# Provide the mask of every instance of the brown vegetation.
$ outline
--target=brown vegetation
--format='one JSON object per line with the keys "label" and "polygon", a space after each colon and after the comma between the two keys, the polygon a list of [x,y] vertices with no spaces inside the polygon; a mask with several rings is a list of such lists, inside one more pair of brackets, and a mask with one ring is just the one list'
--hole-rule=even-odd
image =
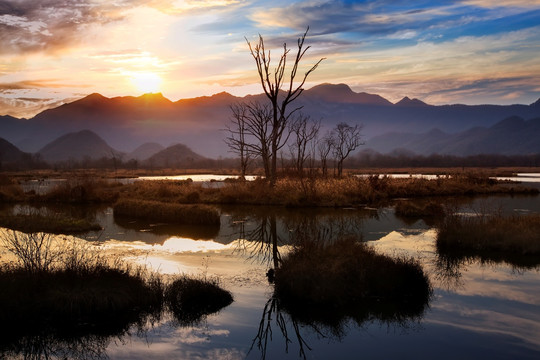
{"label": "brown vegetation", "polygon": [[345,239],[325,247],[316,241],[305,241],[287,256],[275,273],[275,295],[284,307],[301,318],[303,313],[310,318],[319,313],[324,322],[325,312],[327,317],[340,320],[340,316],[350,316],[360,321],[371,313],[382,320],[398,316],[420,316],[431,297],[431,285],[421,266],[415,260],[402,258],[396,259],[377,253],[366,244],[352,239]]}
{"label": "brown vegetation", "polygon": [[196,279],[185,276],[180,276],[167,286],[164,297],[165,303],[178,322],[182,325],[190,325],[198,322],[203,319],[206,315],[214,313],[234,302],[231,293],[221,288],[217,279]]}
{"label": "brown vegetation", "polygon": [[0,213],[0,226],[3,227],[28,233],[37,232],[46,232],[56,234],[74,234],[101,230],[101,228],[98,224],[85,219],[77,219],[57,214],[46,216],[38,214],[1,215]]}
{"label": "brown vegetation", "polygon": [[472,255],[477,254],[498,252],[506,254],[529,255],[540,256],[540,215],[536,214],[530,215],[516,215],[507,217],[497,214],[489,215],[463,216],[455,215],[449,216],[438,226],[437,247],[440,252],[466,252]]}
{"label": "brown vegetation", "polygon": [[215,208],[204,205],[191,205],[167,203],[156,201],[135,200],[123,199],[114,204],[114,210],[115,216],[125,216],[155,220],[180,224],[220,224],[220,213]]}

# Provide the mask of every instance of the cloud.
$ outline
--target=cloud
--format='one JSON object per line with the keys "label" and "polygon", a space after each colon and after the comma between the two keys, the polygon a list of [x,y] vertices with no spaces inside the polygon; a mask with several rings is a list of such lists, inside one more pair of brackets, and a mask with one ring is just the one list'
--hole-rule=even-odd
{"label": "cloud", "polygon": [[72,87],[74,88],[89,87],[89,85],[61,83],[58,83],[59,80],[53,79],[40,79],[38,80],[26,80],[7,83],[0,83],[0,93],[4,93],[9,91],[18,90],[22,90],[44,88],[61,88]]}
{"label": "cloud", "polygon": [[25,97],[13,98],[9,98],[0,96],[0,107],[1,111],[0,115],[8,115],[19,118],[30,118],[39,113],[45,110],[57,107],[63,104],[79,99],[81,97],[73,98],[68,98],[60,100],[51,98],[29,98]]}
{"label": "cloud", "polygon": [[14,53],[25,53],[41,51],[55,51],[63,48],[75,42],[83,36],[90,26],[120,20],[122,16],[121,12],[126,8],[141,3],[141,0],[133,1],[97,2],[90,0],[69,1],[65,0],[21,1],[13,0],[4,0],[0,6],[0,55]]}
{"label": "cloud", "polygon": [[424,28],[435,23],[435,19],[453,15],[449,7],[442,7],[418,8],[413,5],[407,7],[393,6],[393,1],[383,1],[361,4],[343,1],[304,1],[284,7],[277,7],[269,9],[260,9],[254,12],[251,17],[259,26],[265,27],[288,28],[299,30],[304,29],[308,26],[316,30],[317,35],[351,32],[355,33],[387,35],[397,34],[407,32],[410,36],[415,29]]}
{"label": "cloud", "polygon": [[507,7],[532,8],[540,6],[540,0],[511,0],[499,1],[495,2],[491,0],[464,0],[463,4],[471,5],[488,8]]}

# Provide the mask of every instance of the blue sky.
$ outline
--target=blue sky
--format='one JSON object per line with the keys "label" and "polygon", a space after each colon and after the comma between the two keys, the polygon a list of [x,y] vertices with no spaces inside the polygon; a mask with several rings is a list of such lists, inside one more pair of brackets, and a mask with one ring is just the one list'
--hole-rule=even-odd
{"label": "blue sky", "polygon": [[245,39],[252,41],[261,33],[276,58],[284,41],[294,50],[297,38],[310,26],[307,42],[311,47],[304,61],[305,69],[322,57],[326,58],[309,80],[306,88],[323,82],[348,84],[353,90],[379,94],[395,103],[404,96],[415,97],[432,104],[531,103],[540,98],[540,0],[487,1],[483,0],[441,1],[293,1],[193,0],[0,0],[0,115],[30,116],[44,109],[96,92],[109,96],[140,95],[145,92],[161,92],[171,100],[212,94],[223,91],[238,95],[261,92]]}

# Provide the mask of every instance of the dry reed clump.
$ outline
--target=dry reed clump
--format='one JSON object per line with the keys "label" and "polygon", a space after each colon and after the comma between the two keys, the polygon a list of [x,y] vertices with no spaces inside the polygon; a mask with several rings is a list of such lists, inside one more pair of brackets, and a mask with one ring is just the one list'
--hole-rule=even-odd
{"label": "dry reed clump", "polygon": [[190,278],[184,275],[179,277],[166,287],[164,297],[164,301],[167,307],[181,325],[191,325],[200,322],[205,316],[216,312],[227,306],[233,302],[232,294],[228,291],[221,288],[217,279],[212,279],[202,278],[200,279]]}
{"label": "dry reed clump", "polygon": [[39,232],[46,232],[56,234],[71,234],[82,233],[90,231],[97,231],[102,229],[98,224],[85,219],[77,219],[59,214],[45,215],[34,213],[35,214],[0,215],[0,226],[28,233]]}
{"label": "dry reed clump", "polygon": [[220,215],[216,208],[205,205],[192,205],[167,203],[156,201],[120,199],[113,207],[115,216],[126,216],[151,220],[156,220],[180,224],[192,224],[196,225],[215,224],[220,224]]}
{"label": "dry reed clump", "polygon": [[6,175],[0,175],[0,203],[14,202],[24,200],[24,193],[20,185]]}
{"label": "dry reed clump", "polygon": [[113,203],[118,197],[119,193],[119,189],[122,185],[117,183],[113,183],[102,180],[97,180],[86,178],[71,178],[56,187],[47,193],[42,195],[35,195],[32,200],[38,202],[75,203],[73,204],[88,203]]}
{"label": "dry reed clump", "polygon": [[411,315],[420,315],[429,302],[432,290],[428,279],[421,266],[414,260],[401,258],[395,259],[377,253],[365,243],[360,243],[352,239],[346,239],[327,246],[314,242],[305,241],[285,258],[275,273],[275,295],[284,307],[297,314],[310,314],[327,312],[356,317],[370,307],[376,312],[383,307],[388,310]]}
{"label": "dry reed clump", "polygon": [[198,203],[202,201],[202,195],[204,191],[201,185],[194,184],[189,180],[176,181],[170,180],[141,180],[129,185],[125,186],[122,192],[123,197],[131,199],[149,200],[154,201],[181,203]]}
{"label": "dry reed clump", "polygon": [[23,234],[4,232],[1,237],[3,247],[15,256],[15,262],[3,264],[0,268],[0,321],[5,324],[10,324],[10,329],[14,334],[45,331],[50,332],[70,333],[74,329],[80,330],[86,328],[92,331],[113,331],[126,330],[131,324],[140,323],[146,316],[159,316],[162,308],[163,284],[158,276],[139,268],[135,268],[119,261],[113,262],[79,242],[53,239],[50,234],[39,233]]}
{"label": "dry reed clump", "polygon": [[442,204],[434,201],[430,201],[421,203],[410,201],[399,201],[395,207],[395,216],[418,218],[423,218],[442,217],[445,215],[446,211]]}
{"label": "dry reed clump", "polygon": [[532,255],[536,256],[540,255],[540,215],[536,214],[530,215],[517,215],[506,217],[498,215],[484,215],[468,217],[456,215],[449,216],[439,225],[436,245],[439,252],[466,251],[480,256],[484,252],[498,252],[506,254]]}

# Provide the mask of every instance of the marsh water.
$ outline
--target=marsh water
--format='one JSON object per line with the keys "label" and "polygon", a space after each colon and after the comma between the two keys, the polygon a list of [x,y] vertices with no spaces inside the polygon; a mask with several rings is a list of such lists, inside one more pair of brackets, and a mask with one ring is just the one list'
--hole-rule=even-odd
{"label": "marsh water", "polygon": [[[479,258],[458,259],[450,264],[443,261],[435,246],[436,232],[434,218],[400,218],[395,215],[393,204],[380,208],[308,209],[290,209],[278,207],[221,207],[221,226],[179,226],[115,217],[111,208],[53,208],[39,210],[68,212],[73,216],[93,218],[103,227],[102,231],[85,234],[81,238],[94,244],[109,253],[149,267],[169,278],[180,273],[219,278],[221,286],[233,294],[234,302],[217,313],[209,315],[192,324],[182,325],[166,316],[151,324],[134,327],[129,331],[109,337],[83,336],[68,340],[40,337],[24,339],[15,346],[3,344],[0,348],[2,358],[42,358],[115,359],[276,359],[292,358],[323,359],[389,358],[393,357],[422,359],[427,358],[453,359],[457,358],[540,359],[540,262],[537,258],[522,262],[511,259],[496,262]],[[401,313],[395,309],[371,312],[368,308],[362,318],[342,318],[324,322],[296,316],[280,308],[273,298],[273,286],[265,275],[279,256],[285,256],[299,236],[310,236],[326,242],[345,236],[357,236],[380,252],[396,257],[413,257],[421,263],[433,287],[433,295],[428,305],[412,313]],[[489,197],[436,199],[471,217],[480,212],[517,213],[540,213],[540,197]],[[32,210],[25,207],[16,207],[4,211],[24,212]]]}

